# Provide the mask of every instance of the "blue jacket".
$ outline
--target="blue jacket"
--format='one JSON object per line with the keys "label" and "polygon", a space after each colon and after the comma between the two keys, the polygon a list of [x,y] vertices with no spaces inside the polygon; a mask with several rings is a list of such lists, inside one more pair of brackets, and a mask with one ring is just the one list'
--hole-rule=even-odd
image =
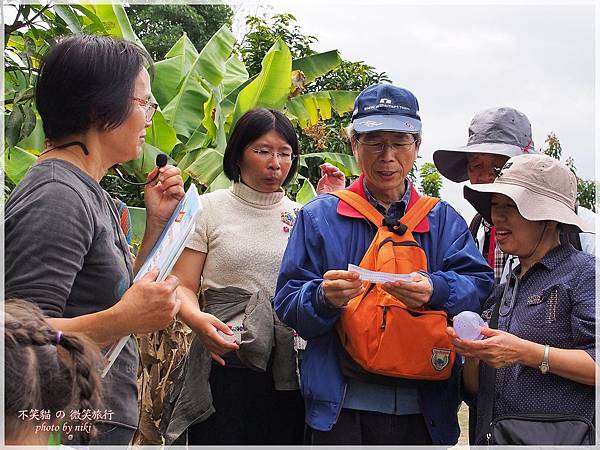
{"label": "blue jacket", "polygon": [[[306,405],[306,423],[315,430],[328,431],[335,425],[342,404],[346,386],[336,355],[335,328],[340,312],[326,304],[319,290],[323,274],[329,270],[346,270],[349,263],[359,265],[375,234],[375,227],[364,218],[344,214],[342,210],[350,208],[333,195],[322,195],[305,205],[299,212],[284,255],[273,305],[280,319],[293,328],[308,342],[302,359],[301,386]],[[465,310],[479,312],[494,283],[493,272],[479,252],[463,218],[445,202],[440,201],[413,233],[415,238],[427,255],[428,271],[433,284],[433,293],[428,306],[434,309],[443,309],[451,316]],[[449,380],[438,382],[424,382],[418,387],[421,406],[434,445],[455,445],[460,432],[457,417],[459,403],[459,378],[460,362],[458,357]],[[418,196],[415,190],[411,197]]]}

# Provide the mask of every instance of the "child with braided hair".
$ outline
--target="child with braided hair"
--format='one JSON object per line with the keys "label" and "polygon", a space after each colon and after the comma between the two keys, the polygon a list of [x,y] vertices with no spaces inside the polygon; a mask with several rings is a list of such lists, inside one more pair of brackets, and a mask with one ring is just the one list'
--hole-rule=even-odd
{"label": "child with braided hair", "polygon": [[5,330],[5,440],[8,445],[45,445],[56,440],[53,436],[62,436],[62,442],[87,445],[94,432],[93,423],[73,417],[71,411],[98,411],[100,407],[101,387],[96,366],[99,360],[99,351],[86,337],[74,334],[65,334],[50,327],[38,307],[27,301],[10,299],[5,302],[4,314]]}

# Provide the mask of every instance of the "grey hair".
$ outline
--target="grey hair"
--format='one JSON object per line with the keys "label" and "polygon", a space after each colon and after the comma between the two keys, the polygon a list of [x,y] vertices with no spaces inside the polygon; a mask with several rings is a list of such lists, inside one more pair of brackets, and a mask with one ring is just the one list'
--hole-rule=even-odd
{"label": "grey hair", "polygon": [[[365,134],[363,133],[359,133],[353,128],[353,124],[351,122],[347,127],[343,128],[346,134],[350,141],[356,139],[359,134]],[[409,134],[415,135],[417,141],[421,141],[422,132],[420,131],[416,133],[406,133]]]}

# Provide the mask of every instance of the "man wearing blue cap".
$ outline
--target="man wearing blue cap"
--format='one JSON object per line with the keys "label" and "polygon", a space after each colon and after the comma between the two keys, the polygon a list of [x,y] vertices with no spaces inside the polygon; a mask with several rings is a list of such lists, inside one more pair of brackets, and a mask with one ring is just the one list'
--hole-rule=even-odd
{"label": "man wearing blue cap", "polygon": [[[317,445],[454,445],[460,433],[457,418],[459,403],[459,357],[453,367],[449,379],[442,381],[422,381],[357,374],[344,359],[336,332],[336,325],[347,302],[364,292],[357,272],[348,271],[348,264],[359,265],[377,230],[363,215],[333,195],[321,195],[300,210],[283,259],[274,304],[278,316],[308,341],[301,367],[302,390],[306,406],[305,418],[311,432],[311,443]],[[352,149],[362,173],[348,189],[364,198],[384,216],[384,223],[397,223],[421,197],[407,177],[416,159],[421,141],[421,126],[417,98],[407,90],[388,84],[367,87],[356,99],[350,130]],[[424,251],[427,261],[427,271],[420,271],[411,280],[382,284],[382,288],[409,308],[443,310],[451,317],[464,310],[479,311],[481,302],[486,298],[493,284],[493,273],[478,250],[462,217],[445,202],[441,201],[412,230],[415,241]],[[398,342],[398,346],[413,346],[415,342]]]}

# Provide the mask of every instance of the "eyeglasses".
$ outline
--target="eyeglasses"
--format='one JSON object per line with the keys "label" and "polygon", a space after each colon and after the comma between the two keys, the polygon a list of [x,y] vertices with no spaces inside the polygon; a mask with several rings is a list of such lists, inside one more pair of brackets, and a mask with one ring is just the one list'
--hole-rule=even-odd
{"label": "eyeglasses", "polygon": [[373,140],[367,137],[362,140],[355,136],[356,141],[362,145],[368,153],[377,154],[381,154],[385,152],[386,148],[390,148],[394,152],[404,152],[410,150],[412,145],[416,143],[417,139],[410,140],[406,139],[400,141],[388,143],[379,141]]}
{"label": "eyeglasses", "polygon": [[267,160],[272,158],[276,158],[280,161],[285,162],[291,162],[298,156],[292,153],[292,151],[274,152],[266,148],[257,148],[255,149],[251,149],[252,152],[262,159]]}
{"label": "eyeglasses", "polygon": [[131,97],[131,99],[135,101],[144,109],[146,121],[149,122],[152,120],[153,116],[157,109],[159,105],[157,103],[151,102],[148,100],[143,99],[136,97]]}

